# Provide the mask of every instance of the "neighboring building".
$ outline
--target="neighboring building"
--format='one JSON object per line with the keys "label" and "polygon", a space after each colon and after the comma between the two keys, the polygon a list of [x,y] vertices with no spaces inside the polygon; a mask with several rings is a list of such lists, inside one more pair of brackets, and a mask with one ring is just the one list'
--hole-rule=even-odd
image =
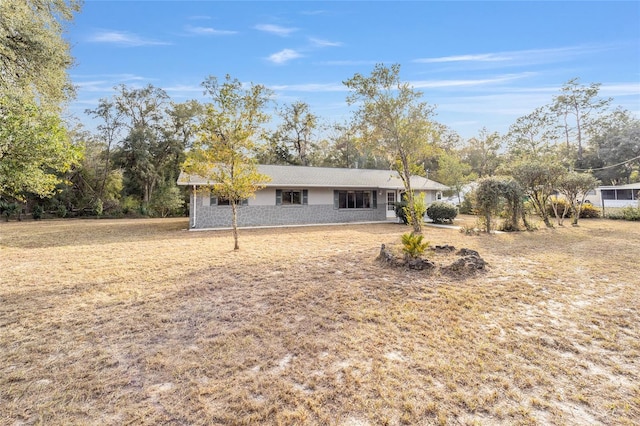
{"label": "neighboring building", "polygon": [[[399,201],[404,190],[404,185],[397,172],[388,170],[353,169],[268,165],[259,165],[258,171],[272,179],[252,198],[245,201],[238,209],[238,227],[366,222],[396,220],[393,203]],[[231,226],[231,211],[228,200],[219,199],[208,192],[206,179],[181,173],[177,184],[191,187],[190,208],[190,225],[192,229],[223,228]],[[437,182],[418,176],[412,176],[411,183],[413,191],[425,193],[425,201],[429,204],[442,198],[442,192],[449,188]]]}
{"label": "neighboring building", "polygon": [[640,182],[631,184],[612,186],[600,186],[594,191],[587,194],[586,200],[599,207],[611,207],[615,208],[620,207],[626,207],[630,206],[635,207],[639,207],[640,193]]}

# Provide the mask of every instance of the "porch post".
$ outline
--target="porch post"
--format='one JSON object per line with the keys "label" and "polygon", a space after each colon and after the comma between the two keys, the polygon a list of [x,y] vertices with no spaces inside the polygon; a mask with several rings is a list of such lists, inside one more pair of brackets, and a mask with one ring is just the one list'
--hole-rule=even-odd
{"label": "porch post", "polygon": [[192,200],[193,200],[192,204],[193,218],[193,222],[191,227],[194,228],[196,227],[196,223],[197,201],[197,196],[196,185],[193,185],[193,189],[192,193],[193,195]]}

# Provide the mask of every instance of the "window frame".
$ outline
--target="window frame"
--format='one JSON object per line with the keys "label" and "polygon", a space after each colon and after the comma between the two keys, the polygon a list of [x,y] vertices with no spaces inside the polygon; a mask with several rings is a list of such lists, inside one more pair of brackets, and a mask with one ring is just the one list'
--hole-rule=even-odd
{"label": "window frame", "polygon": [[[288,206],[286,207],[308,205],[308,189],[298,189],[284,188],[282,189],[276,189],[276,205],[279,206]],[[292,194],[296,193],[299,194],[299,202],[296,203],[292,202],[285,202],[285,193],[291,193],[290,201],[293,201],[295,196]]]}
{"label": "window frame", "polygon": [[[363,190],[334,190],[334,209],[341,210],[368,210],[377,209],[377,190],[371,189],[367,189]],[[364,196],[368,193],[368,197]]]}
{"label": "window frame", "polygon": [[[210,206],[223,207],[230,207],[231,204],[229,199],[211,194],[210,197]],[[244,206],[248,205],[248,199],[243,199],[236,205],[240,206]]]}

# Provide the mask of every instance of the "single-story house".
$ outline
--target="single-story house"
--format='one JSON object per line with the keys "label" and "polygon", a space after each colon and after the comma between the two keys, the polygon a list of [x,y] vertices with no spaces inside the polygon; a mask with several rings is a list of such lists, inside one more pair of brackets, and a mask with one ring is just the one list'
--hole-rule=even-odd
{"label": "single-story house", "polygon": [[609,207],[615,208],[632,206],[633,207],[638,207],[640,202],[640,183],[633,183],[631,184],[608,186],[601,186],[592,191],[587,194],[586,200],[597,206],[606,208]]}
{"label": "single-story house", "polygon": [[[244,201],[238,208],[238,227],[367,222],[382,221],[395,221],[394,203],[400,200],[405,187],[397,172],[388,170],[354,169],[273,165],[258,165],[258,172],[271,178],[264,188],[256,192],[255,197]],[[232,215],[228,200],[217,198],[206,189],[210,182],[201,177],[182,172],[177,183],[191,188],[190,205],[190,225],[191,229],[226,228],[232,225]],[[411,180],[412,190],[425,193],[425,201],[429,204],[442,198],[442,192],[448,190],[447,186],[420,176],[413,176]]]}

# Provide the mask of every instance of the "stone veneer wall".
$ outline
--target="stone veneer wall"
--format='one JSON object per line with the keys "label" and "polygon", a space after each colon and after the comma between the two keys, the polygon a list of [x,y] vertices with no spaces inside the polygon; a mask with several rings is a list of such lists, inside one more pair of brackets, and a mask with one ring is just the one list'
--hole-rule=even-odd
{"label": "stone veneer wall", "polygon": [[[238,207],[238,226],[244,227],[253,226],[297,225],[310,224],[341,223],[379,221],[386,221],[386,204],[378,204],[377,209],[335,209],[333,205],[274,206],[255,206],[247,205]],[[232,220],[231,206],[203,206],[199,201],[196,210],[196,219],[195,228],[213,228],[230,227]],[[193,216],[191,216],[191,226],[193,227]]]}

